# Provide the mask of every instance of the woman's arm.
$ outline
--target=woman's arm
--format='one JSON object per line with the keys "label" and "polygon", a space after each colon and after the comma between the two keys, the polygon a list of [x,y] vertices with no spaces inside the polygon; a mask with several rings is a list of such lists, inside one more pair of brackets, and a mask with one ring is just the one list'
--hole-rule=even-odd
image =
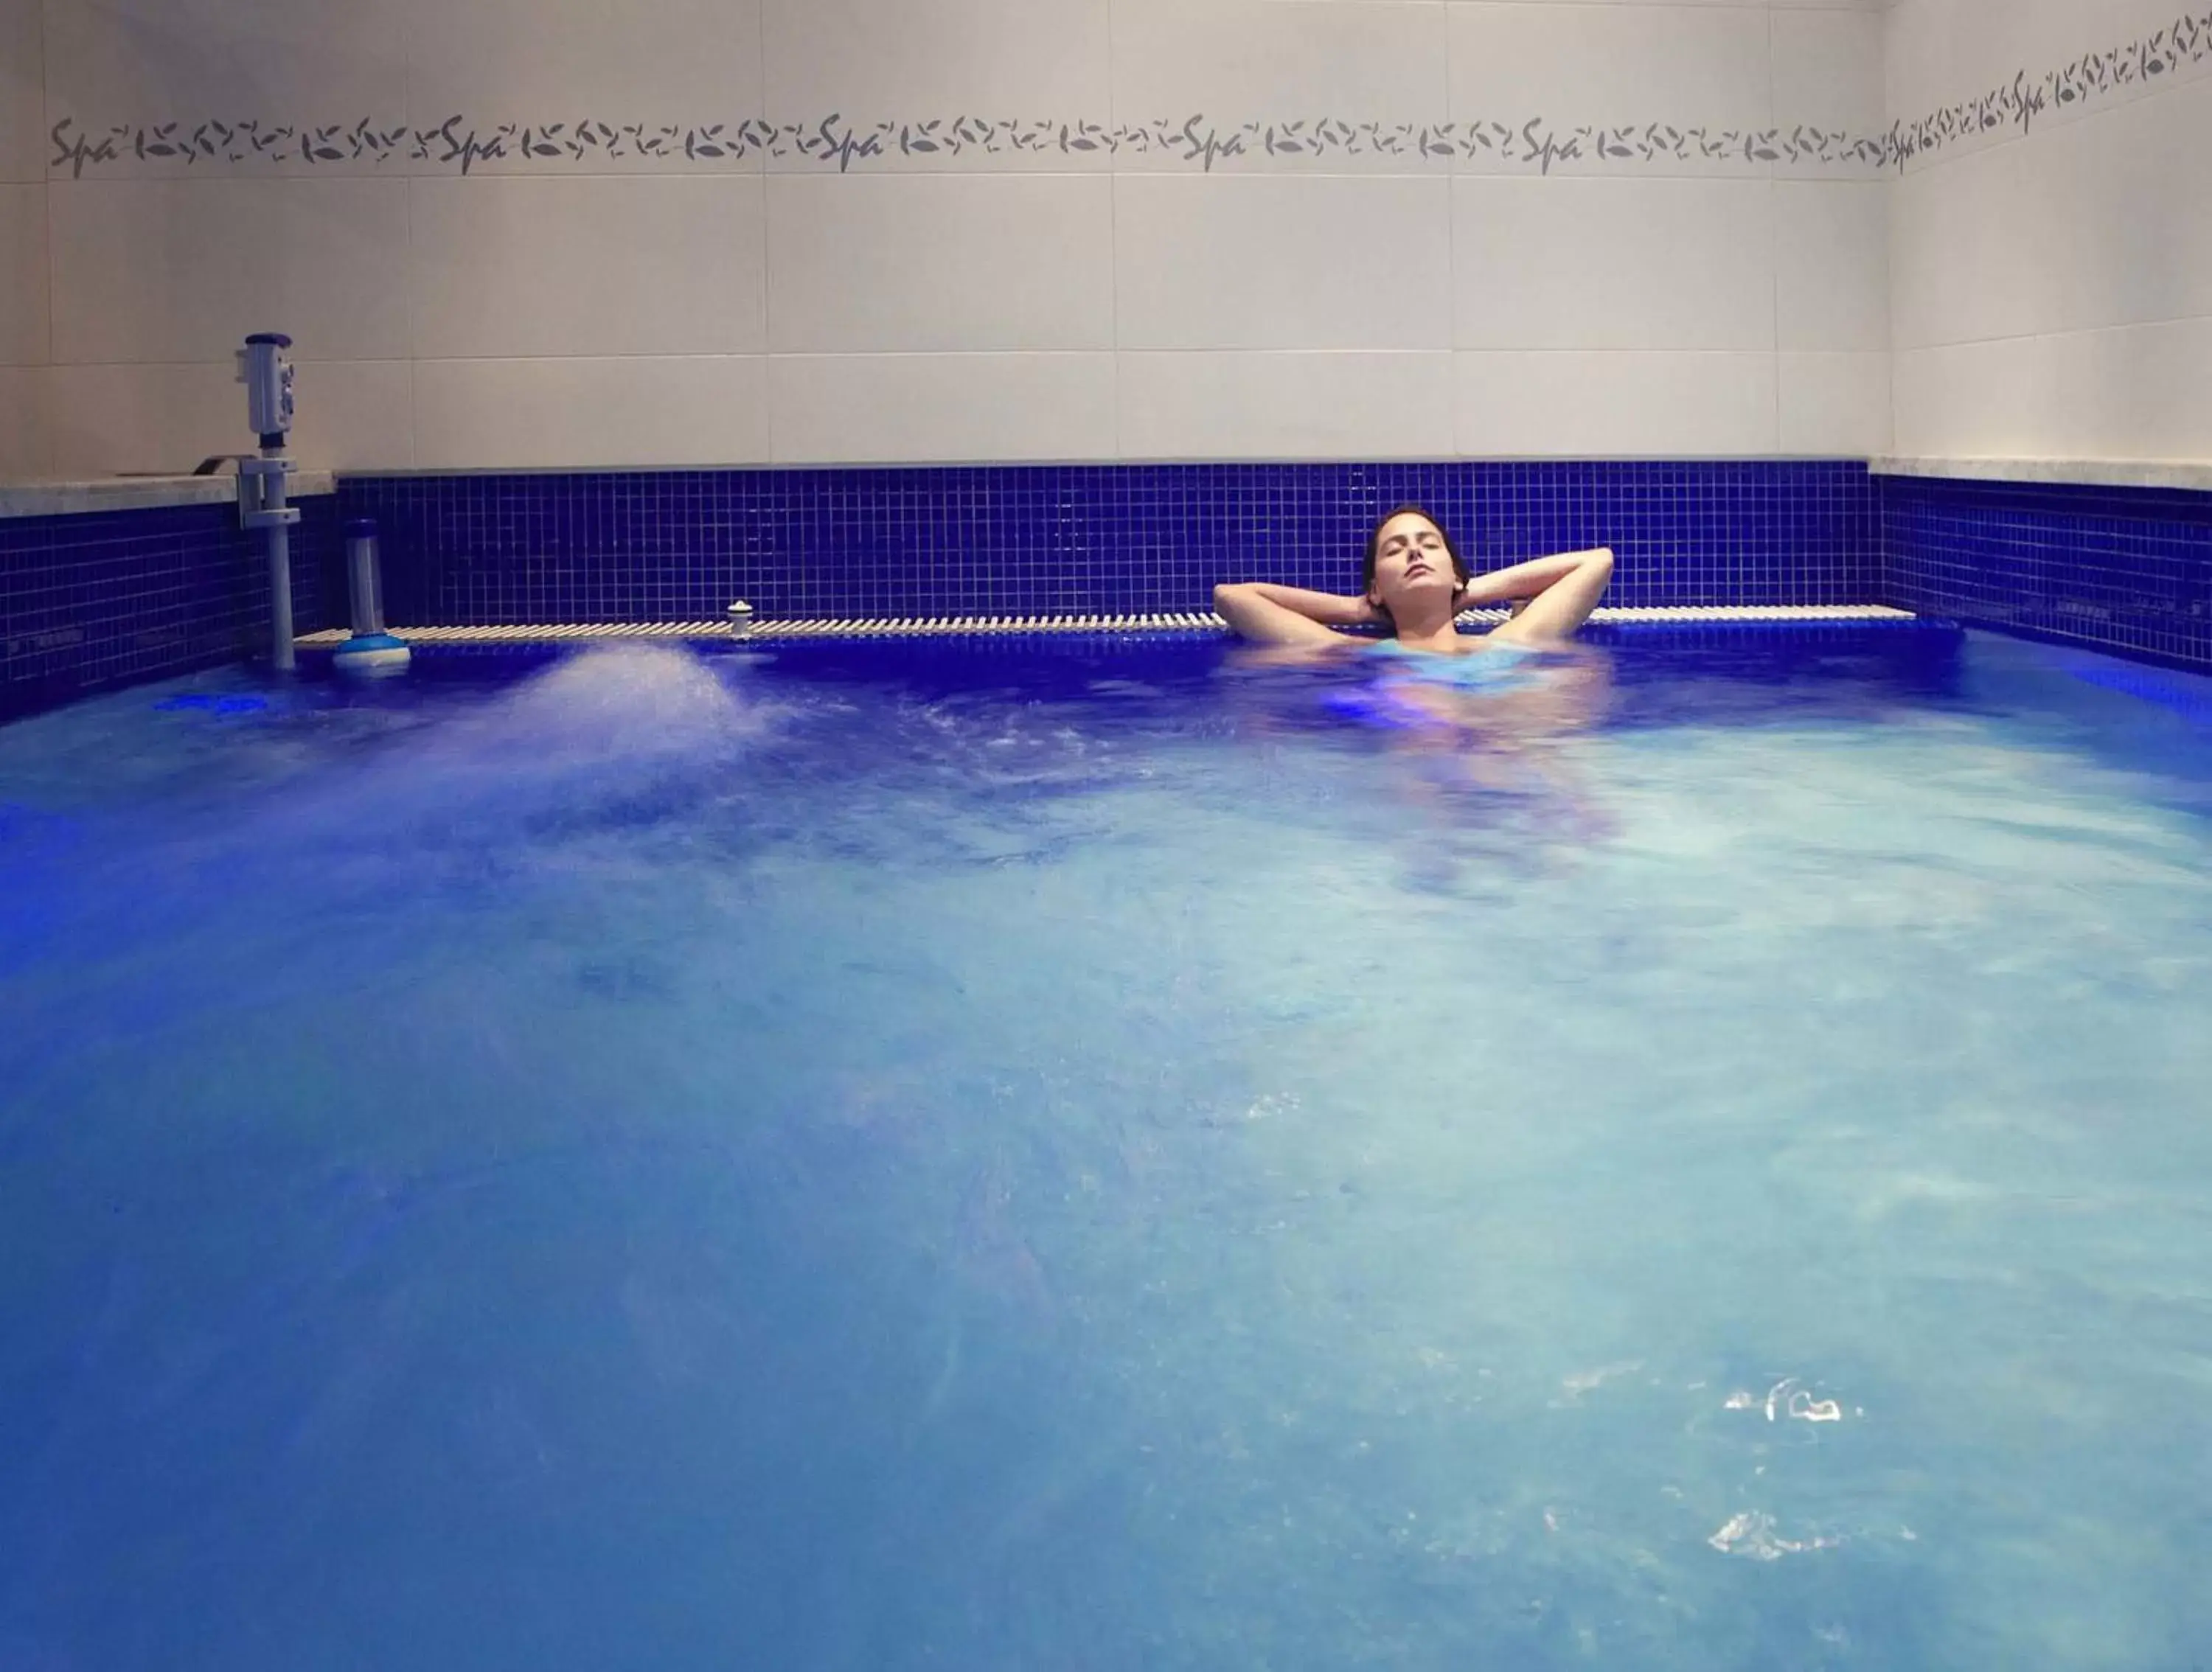
{"label": "woman's arm", "polygon": [[1463,589],[1463,607],[1477,607],[1535,597],[1583,566],[1601,557],[1609,568],[1613,556],[1608,549],[1548,556],[1473,578]]}
{"label": "woman's arm", "polygon": [[1379,624],[1382,618],[1364,598],[1341,596],[1267,583],[1225,583],[1214,588],[1215,607],[1235,631],[1248,640],[1266,643],[1315,643],[1339,641],[1332,628]]}
{"label": "woman's arm", "polygon": [[1528,599],[1510,620],[1490,635],[1501,641],[1529,644],[1553,642],[1569,637],[1586,621],[1603,595],[1613,572],[1614,557],[1609,547],[1541,558],[1474,579],[1464,591],[1463,606],[1515,599]]}

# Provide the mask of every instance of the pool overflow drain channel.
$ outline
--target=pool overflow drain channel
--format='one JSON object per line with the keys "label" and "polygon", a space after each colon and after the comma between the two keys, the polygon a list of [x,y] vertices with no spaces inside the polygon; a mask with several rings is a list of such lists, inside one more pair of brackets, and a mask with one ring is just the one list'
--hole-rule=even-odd
{"label": "pool overflow drain channel", "polygon": [[[750,642],[804,638],[849,638],[1118,632],[1222,634],[1229,629],[1220,617],[1211,612],[1164,612],[1143,614],[763,620],[744,616],[718,621],[409,627],[392,629],[405,641],[428,645],[508,644],[605,640],[714,641],[738,638]],[[1747,607],[1600,608],[1591,618],[1599,624],[1901,622],[1916,619],[1910,612],[1881,606],[1753,606]],[[303,648],[335,648],[349,636],[339,630],[304,635],[296,641]],[[1466,611],[1459,619],[1465,624],[1492,625],[1507,619],[1503,611]]]}

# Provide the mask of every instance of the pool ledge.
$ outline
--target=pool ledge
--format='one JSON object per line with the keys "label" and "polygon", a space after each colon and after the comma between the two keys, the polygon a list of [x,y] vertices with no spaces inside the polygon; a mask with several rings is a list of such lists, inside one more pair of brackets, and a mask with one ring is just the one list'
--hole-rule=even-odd
{"label": "pool ledge", "polygon": [[[1227,622],[1210,611],[1113,615],[940,617],[801,618],[759,622],[734,635],[727,621],[405,626],[391,629],[400,638],[419,645],[477,646],[618,640],[738,640],[750,643],[798,639],[1152,633],[1225,634]],[[1919,619],[1909,611],[1878,605],[1601,607],[1591,618],[1598,625],[1642,626],[1912,623]],[[296,644],[305,649],[334,649],[349,636],[343,629],[301,635]],[[1462,613],[1462,623],[1497,624],[1508,618],[1504,611],[1480,608]]]}
{"label": "pool ledge", "polygon": [[2212,463],[2142,461],[1876,457],[1869,462],[1875,475],[2057,485],[2074,485],[2212,492]]}
{"label": "pool ledge", "polygon": [[[128,477],[78,480],[0,482],[0,520],[65,516],[236,502],[238,491],[236,475],[228,471],[216,476]],[[331,495],[335,491],[335,474],[328,471],[296,471],[290,478],[289,495],[295,499]]]}

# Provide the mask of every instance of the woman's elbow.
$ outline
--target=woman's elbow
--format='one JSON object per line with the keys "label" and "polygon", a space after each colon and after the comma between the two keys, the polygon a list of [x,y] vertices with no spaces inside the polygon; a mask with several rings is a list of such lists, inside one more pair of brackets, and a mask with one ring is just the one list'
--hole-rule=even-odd
{"label": "woman's elbow", "polygon": [[1217,612],[1226,616],[1236,603],[1248,595],[1251,590],[1250,583],[1220,583],[1213,588],[1213,604]]}

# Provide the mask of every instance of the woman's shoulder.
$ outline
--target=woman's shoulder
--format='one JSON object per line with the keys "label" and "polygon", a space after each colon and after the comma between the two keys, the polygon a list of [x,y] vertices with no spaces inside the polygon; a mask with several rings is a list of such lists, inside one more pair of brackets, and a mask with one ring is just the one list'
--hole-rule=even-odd
{"label": "woman's shoulder", "polygon": [[1515,654],[1529,654],[1530,648],[1487,634],[1462,634],[1449,648],[1424,648],[1410,646],[1392,635],[1364,642],[1361,648],[1371,653],[1427,662],[1504,653]]}
{"label": "woman's shoulder", "polygon": [[[1474,638],[1456,651],[1424,651],[1387,641],[1401,672],[1391,677],[1468,690],[1486,689],[1519,683],[1534,672],[1524,664],[1541,653],[1509,641],[1491,642]],[[1373,648],[1382,651],[1387,646],[1380,643]]]}

